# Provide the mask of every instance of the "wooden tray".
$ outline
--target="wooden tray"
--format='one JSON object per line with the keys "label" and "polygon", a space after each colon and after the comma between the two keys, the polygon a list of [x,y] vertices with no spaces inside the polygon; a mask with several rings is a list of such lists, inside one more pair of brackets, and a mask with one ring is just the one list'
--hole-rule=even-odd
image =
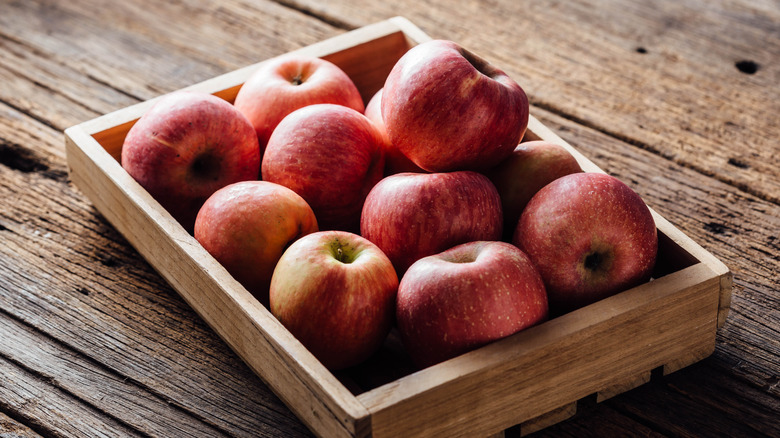
{"label": "wooden tray", "polygon": [[[394,332],[381,351],[365,364],[336,374],[327,370],[118,164],[124,137],[134,122],[154,103],[153,99],[69,128],[64,132],[71,180],[186,301],[275,392],[313,432],[321,436],[485,436],[497,434],[517,424],[524,435],[574,415],[577,401],[595,393],[600,401],[649,381],[652,370],[662,367],[666,374],[709,356],[714,350],[715,334],[727,315],[731,290],[731,275],[728,268],[653,211],[660,238],[658,262],[653,281],[419,372],[412,368]],[[395,17],[301,49],[297,52],[326,58],[343,68],[353,79],[367,101],[382,85],[391,68],[407,49],[430,38],[404,18]],[[257,64],[188,87],[218,95],[231,103],[244,80],[257,68]],[[587,171],[602,172],[598,167],[531,116],[525,140],[544,139],[564,145]]]}

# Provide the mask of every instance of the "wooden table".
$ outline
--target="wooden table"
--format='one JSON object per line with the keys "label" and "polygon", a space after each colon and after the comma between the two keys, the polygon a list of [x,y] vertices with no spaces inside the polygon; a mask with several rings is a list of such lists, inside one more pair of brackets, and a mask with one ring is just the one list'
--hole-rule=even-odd
{"label": "wooden table", "polygon": [[634,2],[627,0],[560,2],[444,0],[376,2],[358,6],[349,2],[226,0],[207,2],[7,0],[0,2],[0,435],[21,436],[308,436],[310,432],[96,211],[88,199],[69,181],[62,131],[71,125],[394,15],[404,15],[433,37],[458,41],[506,70],[525,88],[533,107],[531,113],[607,171],[631,185],[649,205],[729,266],[734,275],[731,313],[718,334],[715,353],[700,362],[598,404],[591,398],[580,400],[575,417],[537,433],[542,436],[780,436],[780,122],[780,3],[743,0]]}

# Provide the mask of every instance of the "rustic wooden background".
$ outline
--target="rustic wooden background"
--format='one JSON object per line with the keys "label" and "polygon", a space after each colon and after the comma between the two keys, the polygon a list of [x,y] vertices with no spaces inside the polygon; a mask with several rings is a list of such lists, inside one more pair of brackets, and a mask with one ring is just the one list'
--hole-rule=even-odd
{"label": "rustic wooden background", "polygon": [[99,214],[68,178],[62,130],[74,124],[394,15],[404,15],[434,38],[453,39],[508,71],[528,92],[534,115],[607,171],[631,185],[653,208],[727,264],[734,273],[733,305],[712,357],[599,404],[583,399],[574,418],[538,433],[542,436],[780,436],[780,170],[780,3],[771,0],[663,1],[597,0],[559,1],[407,1],[224,0],[214,1],[0,0],[0,436],[304,436],[310,433]]}

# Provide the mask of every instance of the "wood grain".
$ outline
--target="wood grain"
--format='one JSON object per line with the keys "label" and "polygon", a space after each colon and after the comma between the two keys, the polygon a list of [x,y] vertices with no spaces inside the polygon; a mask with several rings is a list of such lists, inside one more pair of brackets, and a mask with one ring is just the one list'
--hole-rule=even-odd
{"label": "wood grain", "polygon": [[26,425],[21,423],[5,414],[0,411],[0,431],[10,437],[17,438],[40,438],[40,435],[35,432]]}
{"label": "wood grain", "polygon": [[[50,98],[12,98],[13,105],[45,120],[61,130],[99,114],[126,107],[128,100],[142,101],[303,46],[343,32],[327,24],[270,1],[194,2],[159,5],[140,2],[122,2],[79,0],[65,3],[41,1],[15,2],[5,5],[0,20],[4,44],[22,46],[22,52],[7,65],[29,65],[30,69],[10,68],[31,80],[27,87],[40,86],[47,93],[55,92],[54,101],[74,100],[60,108],[39,107],[35,102],[48,102]],[[297,30],[285,38],[278,37],[284,27]],[[18,56],[29,57],[30,52],[46,59],[28,61]],[[74,111],[97,111],[85,117]],[[44,63],[49,67],[39,71],[35,63]],[[188,20],[174,19],[185,14]],[[96,105],[95,100],[108,101]]]}
{"label": "wood grain", "polygon": [[[0,313],[0,332],[7,334],[0,339],[0,349],[4,358],[14,363],[25,364],[28,372],[35,375],[37,379],[49,382],[54,387],[79,399],[81,403],[99,407],[102,412],[150,435],[164,435],[173,432],[181,435],[208,437],[225,436],[225,434],[170,404],[163,398],[151,393],[127,378],[103,368],[76,352],[14,320]],[[32,344],[37,348],[31,349]]]}
{"label": "wood grain", "polygon": [[3,401],[3,410],[12,410],[19,414],[18,418],[33,427],[55,431],[58,436],[109,437],[142,436],[138,432],[94,408],[73,400],[69,394],[51,385],[45,380],[29,372],[24,368],[0,357],[0,397]]}
{"label": "wood grain", "polygon": [[[235,436],[305,436],[308,431],[92,207],[91,203],[68,183],[61,130],[76,123],[401,12],[433,36],[458,40],[519,76],[536,106],[533,113],[608,171],[630,183],[661,214],[727,263],[734,273],[733,308],[718,336],[714,354],[704,361],[592,406],[579,405],[574,418],[539,432],[534,436],[713,435],[723,431],[776,436],[780,397],[778,267],[777,142],[778,126],[768,114],[776,114],[778,6],[769,2],[653,2],[640,4],[575,2],[369,2],[359,8],[344,2],[282,2],[229,0],[221,2],[53,2],[4,2],[0,22],[0,310],[7,321],[0,338],[9,337],[13,324],[29,338],[52,341],[55,353],[85,365],[83,378],[58,381],[47,376],[68,376],[65,367],[36,368],[21,352],[14,363],[2,354],[3,381],[0,408],[15,425],[50,436],[83,436],[96,431],[124,430],[130,435],[151,430],[149,416],[126,424],[116,418],[118,403],[87,401],[71,394],[89,394],[101,379],[126,379],[138,392],[135,397],[164,400],[171,408],[150,404],[163,415],[185,415],[207,428]],[[754,75],[739,72],[734,64],[745,57],[760,66]]]}

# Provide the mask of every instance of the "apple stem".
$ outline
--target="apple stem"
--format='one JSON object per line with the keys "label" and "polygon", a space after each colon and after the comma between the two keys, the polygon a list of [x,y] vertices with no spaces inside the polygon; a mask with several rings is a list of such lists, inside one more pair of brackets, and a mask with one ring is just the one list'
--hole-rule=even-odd
{"label": "apple stem", "polygon": [[301,74],[294,76],[291,82],[294,85],[300,85],[303,83],[303,79]]}
{"label": "apple stem", "polygon": [[[354,261],[355,257],[354,252],[350,246],[346,245],[340,241],[336,241],[331,243],[330,251],[333,257],[340,262],[346,264],[350,264]],[[342,248],[347,247],[346,251]]]}

